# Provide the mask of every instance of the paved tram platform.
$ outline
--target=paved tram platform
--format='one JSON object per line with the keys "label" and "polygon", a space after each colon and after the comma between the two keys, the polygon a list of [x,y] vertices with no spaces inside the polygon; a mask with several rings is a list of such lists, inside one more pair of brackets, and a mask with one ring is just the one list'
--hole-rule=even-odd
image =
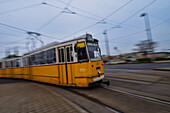
{"label": "paved tram platform", "polygon": [[58,94],[46,88],[40,86],[36,83],[31,82],[22,80],[2,79],[0,79],[0,113],[87,113],[83,109],[78,106],[70,101],[64,98]]}

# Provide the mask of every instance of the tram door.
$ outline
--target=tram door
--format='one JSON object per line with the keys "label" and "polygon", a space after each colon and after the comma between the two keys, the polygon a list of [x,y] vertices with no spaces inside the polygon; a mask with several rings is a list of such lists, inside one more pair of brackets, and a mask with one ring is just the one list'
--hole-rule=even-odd
{"label": "tram door", "polygon": [[73,50],[72,45],[67,45],[69,46],[66,46],[58,48],[58,56],[59,66],[58,64],[59,69],[57,70],[59,70],[60,84],[73,84],[73,72],[72,74],[73,70],[73,65],[72,67],[73,63],[72,65],[73,59]]}

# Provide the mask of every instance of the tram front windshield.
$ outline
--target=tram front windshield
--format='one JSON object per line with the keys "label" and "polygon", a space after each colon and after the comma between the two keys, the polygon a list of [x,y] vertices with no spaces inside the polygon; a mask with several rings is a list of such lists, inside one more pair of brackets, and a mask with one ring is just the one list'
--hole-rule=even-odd
{"label": "tram front windshield", "polygon": [[89,56],[92,62],[93,61],[97,61],[101,60],[101,56],[99,47],[97,43],[95,43],[87,42],[87,44]]}

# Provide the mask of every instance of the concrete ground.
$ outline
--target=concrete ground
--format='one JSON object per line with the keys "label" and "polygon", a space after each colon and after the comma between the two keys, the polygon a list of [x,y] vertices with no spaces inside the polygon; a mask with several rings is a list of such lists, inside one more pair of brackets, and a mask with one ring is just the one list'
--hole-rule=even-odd
{"label": "concrete ground", "polygon": [[0,80],[0,113],[87,113],[84,110],[70,101],[67,100],[58,94],[49,90],[46,88],[40,86],[35,83],[30,82],[21,80],[1,79]]}

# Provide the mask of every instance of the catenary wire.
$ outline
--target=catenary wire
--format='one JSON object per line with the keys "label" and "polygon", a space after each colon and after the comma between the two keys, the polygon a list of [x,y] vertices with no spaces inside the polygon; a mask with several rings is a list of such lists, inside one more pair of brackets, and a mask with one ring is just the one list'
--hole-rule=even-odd
{"label": "catenary wire", "polygon": [[[103,19],[103,17],[90,12],[76,7],[71,5],[70,6],[70,7],[77,10],[90,15],[92,16],[94,16],[87,19],[91,19],[92,21],[92,19],[97,20],[101,20],[102,17]],[[111,20],[112,21],[108,20],[107,22],[109,25],[113,25],[113,22],[116,24],[120,23],[119,22]],[[135,28],[134,27],[138,29],[139,29],[139,28],[135,26],[132,26],[126,25],[125,24],[123,25],[131,28]],[[62,3],[60,4],[65,4],[66,6],[67,3],[63,1],[59,0],[56,1]],[[88,16],[83,16],[87,18]],[[94,19],[95,18],[92,17],[98,17]]]}
{"label": "catenary wire", "polygon": [[[129,38],[131,36],[141,33],[146,31],[147,30],[143,30],[130,34],[126,35],[114,38],[114,40],[119,39],[125,38]],[[151,29],[153,29],[160,26],[161,25],[169,21],[170,21],[170,18],[167,19],[157,24],[152,26]]]}
{"label": "catenary wire", "polygon": [[[61,40],[65,39],[65,38],[68,38],[69,36],[71,36],[84,30],[85,30],[87,29],[90,28],[100,23],[97,22],[86,27],[81,29],[82,29],[70,34],[62,38],[61,38]],[[111,13],[109,15],[102,19],[106,19],[112,15],[114,14],[129,4],[129,3],[133,1],[131,0],[122,5],[122,6],[117,9],[118,9]],[[101,19],[101,20],[103,20]]]}
{"label": "catenary wire", "polygon": [[[20,28],[9,25],[2,23],[0,23],[0,25],[1,25],[11,28],[21,31],[25,32],[26,33],[30,32],[31,31]],[[47,35],[38,33],[42,36],[43,36],[54,39],[59,40],[54,37]]]}
{"label": "catenary wire", "polygon": [[7,10],[9,11],[0,12],[0,15],[8,13],[22,10],[34,7],[41,5],[43,4],[41,3],[37,3],[39,4],[30,5],[28,6],[15,9]]}
{"label": "catenary wire", "polygon": [[[148,7],[157,1],[158,0],[154,0],[142,8],[138,10],[138,11],[131,15],[127,18],[115,26],[110,28],[108,29],[105,30],[108,31],[109,31],[115,28],[116,28],[116,26],[119,26],[123,24],[136,15],[140,12]],[[95,36],[96,36],[103,33],[104,32],[100,32],[94,35]]]}
{"label": "catenary wire", "polygon": [[[61,16],[63,13],[61,11],[60,13],[56,15],[44,24],[40,27],[37,29],[37,31],[40,30],[52,22],[57,18]],[[65,8],[68,8],[70,5],[72,1],[73,0],[70,0],[68,4],[67,4]],[[50,7],[51,5],[45,2],[43,2],[43,4],[48,5],[49,5]],[[52,7],[53,7],[57,8],[55,7],[59,8],[57,6],[53,6],[52,4]],[[60,7],[60,9],[61,9],[61,8]]]}
{"label": "catenary wire", "polygon": [[38,31],[42,29],[49,24],[54,21],[54,20],[62,15],[61,11],[60,13],[56,15],[51,19],[41,26],[37,29],[36,30]]}

